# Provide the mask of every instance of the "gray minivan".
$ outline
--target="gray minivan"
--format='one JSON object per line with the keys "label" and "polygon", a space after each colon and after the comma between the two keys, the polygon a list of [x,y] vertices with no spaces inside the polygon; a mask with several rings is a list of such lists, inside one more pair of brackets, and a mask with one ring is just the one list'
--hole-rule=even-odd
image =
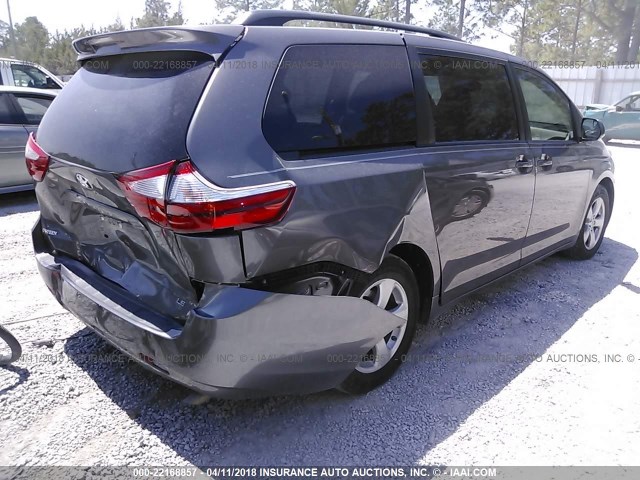
{"label": "gray minivan", "polygon": [[[40,273],[57,300],[108,341],[153,371],[209,395],[231,397],[312,392],[336,387],[351,393],[367,392],[388,379],[406,357],[418,322],[435,316],[464,295],[548,255],[565,249],[572,258],[590,259],[601,244],[614,202],[613,163],[601,139],[604,129],[597,120],[585,119],[554,81],[519,58],[465,43],[439,31],[369,19],[290,11],[256,11],[233,25],[152,28],[87,37],[74,42],[82,67],[58,96],[26,148],[26,161],[34,179],[41,215],[32,233]],[[286,27],[294,19],[369,25],[378,30]]]}

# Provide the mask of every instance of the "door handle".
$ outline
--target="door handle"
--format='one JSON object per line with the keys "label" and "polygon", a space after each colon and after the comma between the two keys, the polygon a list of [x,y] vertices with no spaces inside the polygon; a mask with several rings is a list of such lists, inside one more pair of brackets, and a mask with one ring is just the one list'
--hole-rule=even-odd
{"label": "door handle", "polygon": [[546,153],[542,153],[539,160],[537,163],[538,167],[544,168],[548,168],[552,166],[553,164],[552,157]]}
{"label": "door handle", "polygon": [[533,168],[533,162],[527,158],[524,154],[521,154],[517,156],[515,165],[518,170],[522,173],[529,173]]}

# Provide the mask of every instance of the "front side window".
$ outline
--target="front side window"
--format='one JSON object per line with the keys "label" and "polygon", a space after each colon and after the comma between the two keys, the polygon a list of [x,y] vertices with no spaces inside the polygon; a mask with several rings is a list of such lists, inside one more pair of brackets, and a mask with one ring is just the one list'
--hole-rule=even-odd
{"label": "front side window", "polygon": [[422,56],[420,61],[431,108],[435,131],[436,142],[516,140],[519,136],[515,106],[505,66],[488,61],[439,56]]}
{"label": "front side window", "polygon": [[31,65],[17,64],[12,64],[11,67],[14,79],[14,84],[17,86],[37,88],[59,88],[59,86],[47,75],[39,69]]}
{"label": "front side window", "polygon": [[391,147],[416,144],[416,111],[410,69],[405,48],[399,46],[351,45],[290,46],[282,59],[268,98],[263,119],[263,134],[273,149],[285,158],[298,158],[320,153]]}
{"label": "front side window", "polygon": [[52,99],[38,96],[16,95],[15,97],[17,102],[25,116],[27,124],[35,125],[39,124],[41,120],[52,101]]}
{"label": "front side window", "polygon": [[616,104],[616,107],[621,107],[623,111],[640,112],[640,95],[635,95],[633,96],[627,97],[621,101]]}
{"label": "front side window", "polygon": [[553,83],[536,74],[517,68],[517,75],[524,97],[532,140],[569,140],[573,138],[573,125],[570,105],[567,99]]}

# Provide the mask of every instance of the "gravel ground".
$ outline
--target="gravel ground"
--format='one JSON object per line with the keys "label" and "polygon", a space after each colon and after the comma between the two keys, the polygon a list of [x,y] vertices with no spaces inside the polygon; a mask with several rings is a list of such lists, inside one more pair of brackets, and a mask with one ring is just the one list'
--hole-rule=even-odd
{"label": "gravel ground", "polygon": [[[0,323],[7,325],[24,344],[24,356],[15,366],[0,370],[0,465],[249,465],[401,465],[442,463],[452,465],[635,465],[640,458],[640,264],[638,260],[640,212],[634,195],[640,175],[639,148],[611,147],[617,163],[616,209],[600,253],[592,261],[576,262],[555,255],[474,295],[418,332],[408,362],[388,384],[365,396],[352,398],[337,392],[247,401],[210,401],[198,405],[190,391],[160,378],[132,363],[83,327],[80,322],[60,308],[40,280],[32,256],[29,231],[38,214],[33,194],[0,197]],[[605,362],[605,354],[620,355],[621,362]]]}

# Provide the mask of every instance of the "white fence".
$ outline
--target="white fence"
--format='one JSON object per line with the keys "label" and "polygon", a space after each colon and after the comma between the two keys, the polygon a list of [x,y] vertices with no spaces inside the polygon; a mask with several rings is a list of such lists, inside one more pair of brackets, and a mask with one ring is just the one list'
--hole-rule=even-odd
{"label": "white fence", "polygon": [[578,106],[582,106],[592,103],[611,104],[615,103],[631,92],[640,90],[640,65],[631,64],[612,67],[602,67],[592,66],[577,68],[562,68],[556,67],[544,69],[547,74],[551,76]]}

